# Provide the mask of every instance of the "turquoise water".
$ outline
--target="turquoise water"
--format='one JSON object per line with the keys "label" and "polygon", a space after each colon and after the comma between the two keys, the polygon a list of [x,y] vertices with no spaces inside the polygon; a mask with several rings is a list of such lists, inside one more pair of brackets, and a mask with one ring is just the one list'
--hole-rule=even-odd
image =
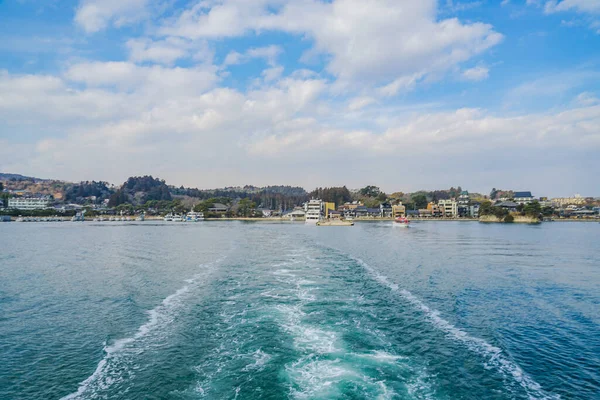
{"label": "turquoise water", "polygon": [[538,226],[424,222],[411,229],[396,229],[388,223],[360,223],[353,227],[308,227],[303,225],[230,222],[171,224],[145,222],[140,224],[98,223],[0,224],[0,399],[288,399],[600,399],[600,224],[550,223]]}

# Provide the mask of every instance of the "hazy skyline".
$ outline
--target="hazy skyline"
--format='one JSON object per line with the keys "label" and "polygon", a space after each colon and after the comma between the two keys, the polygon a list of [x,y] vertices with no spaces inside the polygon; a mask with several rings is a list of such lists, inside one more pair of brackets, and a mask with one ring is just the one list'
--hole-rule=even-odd
{"label": "hazy skyline", "polygon": [[310,190],[319,186],[344,185],[355,189],[373,183],[388,192],[461,186],[469,191],[487,193],[492,188],[530,190],[537,196],[599,195],[600,145],[600,0],[455,1],[259,0],[103,0],[57,1],[9,0],[0,3],[0,121],[1,171],[64,180],[104,180],[118,185],[132,175],[154,175],[176,186],[207,188],[244,185],[298,185]]}

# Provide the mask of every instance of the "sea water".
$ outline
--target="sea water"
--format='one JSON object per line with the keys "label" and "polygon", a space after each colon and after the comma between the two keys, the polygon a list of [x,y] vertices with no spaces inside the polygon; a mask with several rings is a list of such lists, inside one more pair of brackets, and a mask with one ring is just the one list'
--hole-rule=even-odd
{"label": "sea water", "polygon": [[474,222],[417,222],[409,229],[393,229],[390,222],[357,223],[354,227],[320,227],[289,223],[275,224],[239,222],[164,223],[163,222],[0,224],[0,399],[506,399],[599,399],[600,389],[600,223],[546,223],[538,226],[481,224]]}

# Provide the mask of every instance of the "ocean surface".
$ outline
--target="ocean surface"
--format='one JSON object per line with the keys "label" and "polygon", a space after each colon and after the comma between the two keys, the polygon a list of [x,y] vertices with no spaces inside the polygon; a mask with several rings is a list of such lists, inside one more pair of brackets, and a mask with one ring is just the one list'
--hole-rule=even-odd
{"label": "ocean surface", "polygon": [[548,223],[538,226],[481,224],[474,222],[421,222],[408,229],[394,228],[390,222],[359,223],[353,227],[311,227],[298,224],[231,222],[171,223],[69,223],[0,223],[0,399],[487,399],[600,399],[600,223]]}

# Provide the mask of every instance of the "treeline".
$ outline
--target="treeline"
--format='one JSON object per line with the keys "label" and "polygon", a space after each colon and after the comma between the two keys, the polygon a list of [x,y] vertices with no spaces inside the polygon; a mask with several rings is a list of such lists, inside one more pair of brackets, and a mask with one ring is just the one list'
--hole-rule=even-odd
{"label": "treeline", "polygon": [[331,202],[335,203],[336,207],[340,206],[340,205],[353,200],[351,192],[347,189],[346,185],[342,187],[327,187],[323,188],[319,187],[310,193],[310,197],[313,198],[320,199],[327,202]]}
{"label": "treeline", "polygon": [[187,196],[201,200],[222,199],[221,203],[227,204],[234,200],[247,199],[256,204],[258,207],[276,210],[286,210],[303,203],[309,199],[308,193],[303,188],[299,187],[287,186],[280,185],[278,186],[269,186],[260,188],[252,186],[246,186],[242,188],[230,188],[203,190],[180,187],[178,188],[170,187],[172,195]]}

